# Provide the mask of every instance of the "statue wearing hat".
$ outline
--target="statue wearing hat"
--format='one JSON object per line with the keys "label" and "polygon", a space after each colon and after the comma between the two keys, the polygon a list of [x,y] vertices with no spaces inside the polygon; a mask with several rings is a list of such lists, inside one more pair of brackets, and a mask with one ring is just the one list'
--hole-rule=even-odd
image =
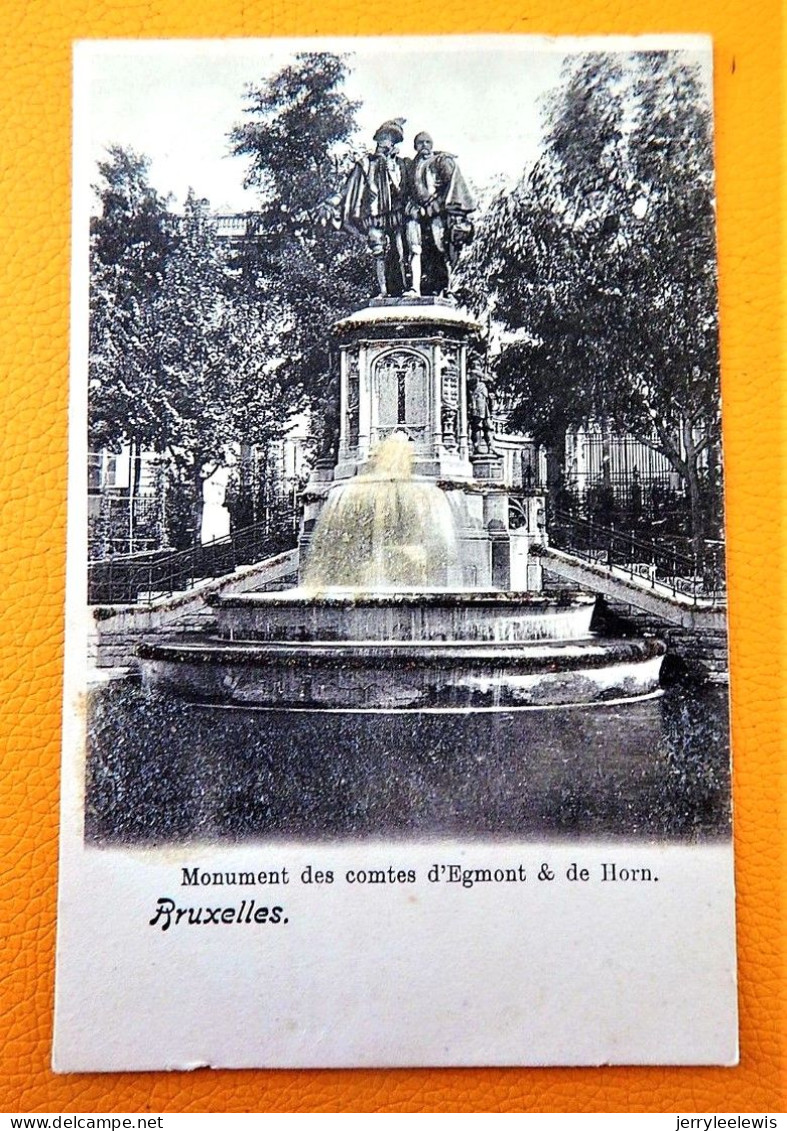
{"label": "statue wearing hat", "polygon": [[468,415],[471,445],[475,455],[494,454],[493,440],[494,436],[494,426],[493,415],[496,403],[496,397],[489,377],[482,362],[477,358],[471,360],[468,384]]}
{"label": "statue wearing hat", "polygon": [[403,118],[385,121],[374,134],[375,150],[357,161],[350,172],[339,200],[340,222],[345,229],[365,237],[375,262],[376,277],[380,295],[401,294],[406,288],[403,230],[404,202],[407,178],[406,160],[398,156],[397,147],[403,140]]}
{"label": "statue wearing hat", "polygon": [[406,240],[408,255],[409,294],[442,294],[450,288],[450,274],[458,259],[461,248],[470,242],[474,233],[469,216],[476,206],[453,154],[434,151],[432,137],[423,130],[414,138],[415,158],[407,161],[407,181],[405,205]]}

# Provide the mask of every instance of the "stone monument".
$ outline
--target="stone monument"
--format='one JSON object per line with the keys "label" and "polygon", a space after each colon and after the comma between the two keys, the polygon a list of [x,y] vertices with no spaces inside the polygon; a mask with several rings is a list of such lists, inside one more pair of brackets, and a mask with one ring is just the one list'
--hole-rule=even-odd
{"label": "stone monument", "polygon": [[448,499],[456,529],[456,554],[445,583],[454,588],[540,591],[541,563],[533,548],[544,542],[543,498],[534,494],[524,502],[524,521],[515,531],[509,528],[508,492],[503,481],[503,461],[494,448],[493,425],[494,394],[489,376],[481,325],[449,296],[451,275],[463,247],[472,240],[474,202],[453,154],[435,150],[431,135],[422,131],[414,137],[415,158],[400,157],[404,119],[385,121],[374,134],[375,150],[353,164],[341,193],[325,205],[337,225],[364,238],[373,259],[378,296],[331,328],[339,366],[330,379],[334,433],[331,458],[325,458],[326,446],[307,487],[300,538],[301,578],[308,558],[312,532],[328,496],[365,470],[379,445],[395,433],[406,437],[412,448],[412,475],[438,485]]}
{"label": "stone monument", "polygon": [[491,425],[491,400],[485,392],[486,417],[478,424],[479,382],[468,381],[469,356],[481,350],[481,325],[447,298],[379,298],[335,324],[332,331],[339,358],[339,424],[335,462],[321,459],[306,488],[300,542],[302,563],[308,560],[311,533],[328,496],[365,469],[378,446],[395,433],[406,436],[412,450],[412,476],[435,483],[444,492],[454,516],[457,552],[445,582],[450,587],[534,591],[541,590],[540,562],[532,548],[543,543],[544,533],[536,518],[544,498],[534,495],[526,501],[526,520],[516,531],[508,527],[508,491],[502,480],[502,459],[494,452]]}
{"label": "stone monument", "polygon": [[377,150],[351,171],[342,201],[343,212],[367,233],[380,295],[331,327],[333,351],[339,362],[326,383],[322,452],[306,490],[299,544],[299,586],[282,592],[230,594],[209,598],[217,624],[215,636],[193,633],[175,641],[153,640],[139,647],[144,680],[205,701],[295,709],[414,709],[535,706],[587,703],[650,693],[657,686],[664,645],[654,640],[604,640],[591,634],[593,595],[542,594],[539,549],[545,538],[543,497],[532,491],[518,505],[519,526],[510,529],[508,493],[494,444],[493,396],[479,323],[443,294],[418,292],[439,285],[440,273],[425,268],[425,240],[442,259],[444,285],[458,253],[446,186],[457,169],[453,158],[438,167],[428,135],[420,135],[420,167],[414,170],[395,155],[400,119],[377,130]]}
{"label": "stone monument", "polygon": [[451,273],[463,247],[473,240],[474,230],[470,217],[476,205],[453,154],[434,150],[432,136],[422,130],[414,139],[415,157],[401,157],[398,149],[404,138],[404,119],[398,118],[384,122],[374,134],[375,148],[354,163],[340,192],[320,205],[312,217],[363,238],[373,259],[379,297],[437,295],[450,291]]}

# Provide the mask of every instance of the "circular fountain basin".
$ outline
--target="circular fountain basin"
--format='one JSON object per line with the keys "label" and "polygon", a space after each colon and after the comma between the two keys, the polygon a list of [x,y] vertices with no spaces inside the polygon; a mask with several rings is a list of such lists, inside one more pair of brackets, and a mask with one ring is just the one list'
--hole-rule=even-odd
{"label": "circular fountain basin", "polygon": [[588,637],[596,598],[581,594],[565,600],[540,594],[469,590],[429,590],[368,593],[335,588],[321,592],[299,589],[264,594],[254,593],[210,598],[217,620],[219,637],[229,640],[284,642],[326,641],[425,642],[523,642],[574,640]]}
{"label": "circular fountain basin", "polygon": [[535,594],[465,591],[360,594],[336,590],[320,595],[296,590],[279,593],[236,595],[213,600],[219,631],[215,637],[173,639],[143,644],[139,650],[143,679],[149,684],[168,687],[199,701],[274,708],[400,710],[532,707],[603,702],[650,693],[657,688],[665,646],[655,639],[603,639],[589,634],[594,598],[580,595],[566,601]]}

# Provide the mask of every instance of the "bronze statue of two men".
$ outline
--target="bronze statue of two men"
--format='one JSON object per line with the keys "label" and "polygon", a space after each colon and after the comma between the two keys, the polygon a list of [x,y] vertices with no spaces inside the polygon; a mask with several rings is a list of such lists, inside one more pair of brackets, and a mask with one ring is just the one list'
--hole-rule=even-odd
{"label": "bronze statue of two men", "polygon": [[384,122],[374,134],[376,149],[355,163],[339,196],[334,200],[336,218],[342,227],[365,238],[374,259],[379,296],[445,295],[451,287],[451,273],[462,249],[473,239],[474,229],[469,217],[476,207],[453,154],[435,151],[430,134],[421,131],[414,139],[415,156],[409,159],[398,155],[398,147],[403,141],[403,118]]}

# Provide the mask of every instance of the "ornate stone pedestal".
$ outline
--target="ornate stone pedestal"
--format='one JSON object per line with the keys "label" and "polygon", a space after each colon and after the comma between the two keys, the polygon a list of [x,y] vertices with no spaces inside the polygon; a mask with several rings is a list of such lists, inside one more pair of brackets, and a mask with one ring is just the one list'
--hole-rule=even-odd
{"label": "ornate stone pedestal", "polygon": [[372,450],[394,433],[406,434],[413,447],[413,476],[434,481],[447,496],[455,521],[458,554],[449,571],[449,587],[480,589],[540,589],[540,578],[524,564],[531,539],[519,546],[514,563],[508,525],[508,495],[503,482],[503,460],[494,452],[472,454],[469,432],[467,384],[469,352],[480,343],[481,325],[449,300],[438,298],[379,298],[334,325],[332,332],[339,352],[340,390],[338,454],[333,472],[320,460],[307,487],[300,546],[303,562],[308,554],[311,531],[328,494],[365,470]]}
{"label": "ornate stone pedestal", "polygon": [[396,431],[407,435],[414,447],[414,474],[440,479],[472,480],[465,389],[468,345],[479,336],[481,325],[447,301],[433,298],[428,300],[380,299],[332,327],[340,352],[341,377],[340,438],[335,477],[337,481],[358,473],[368,459],[371,449]]}
{"label": "ornate stone pedestal", "polygon": [[503,470],[503,459],[494,452],[475,454],[471,457],[474,478],[482,482],[502,482],[504,477]]}

